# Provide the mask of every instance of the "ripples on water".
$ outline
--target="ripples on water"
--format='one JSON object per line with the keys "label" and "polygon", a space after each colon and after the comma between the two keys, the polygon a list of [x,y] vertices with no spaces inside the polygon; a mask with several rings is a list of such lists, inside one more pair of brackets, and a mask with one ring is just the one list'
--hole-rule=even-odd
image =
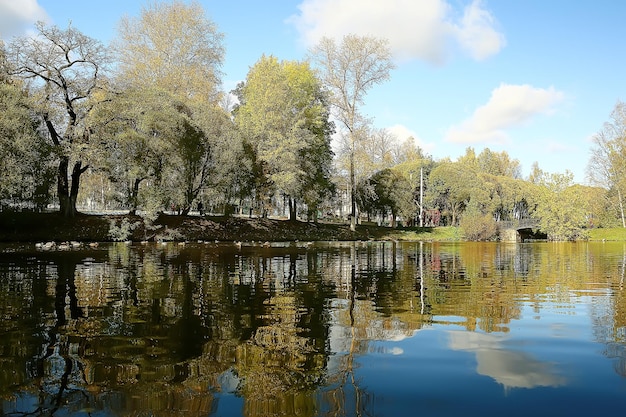
{"label": "ripples on water", "polygon": [[0,254],[0,397],[4,416],[46,415],[319,416],[508,415],[616,415],[612,410],[626,406],[626,295],[624,288],[626,245],[621,243],[531,244],[466,243],[458,244],[373,242],[328,243],[319,242],[237,246],[232,244],[102,245],[98,249],[46,252],[27,246],[2,246]]}

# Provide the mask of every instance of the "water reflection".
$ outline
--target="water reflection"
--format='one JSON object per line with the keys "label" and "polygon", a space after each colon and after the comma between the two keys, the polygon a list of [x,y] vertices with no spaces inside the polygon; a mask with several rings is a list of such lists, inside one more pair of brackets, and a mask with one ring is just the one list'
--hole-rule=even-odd
{"label": "water reflection", "polygon": [[477,365],[476,370],[479,374],[491,377],[506,388],[531,388],[545,386],[557,387],[565,384],[566,380],[558,374],[554,364],[538,360],[528,353],[506,349],[506,336],[486,334],[475,332],[453,331],[449,333],[450,338],[449,347],[454,350],[461,350],[475,353]]}
{"label": "water reflection", "polygon": [[[626,389],[626,296],[623,289],[626,260],[625,244],[457,244],[377,242],[319,243],[311,244],[237,245],[223,244],[112,245],[62,252],[42,252],[30,247],[3,246],[0,258],[0,395],[4,415],[61,415],[79,413],[127,415],[148,412],[154,415],[235,415],[256,416],[287,415],[392,415],[399,411],[381,399],[401,395],[397,383],[407,371],[422,375],[403,399],[411,412],[410,399],[429,391],[430,382],[447,378],[472,383],[466,366],[478,377],[485,376],[507,390],[525,388],[539,396],[542,387],[560,388],[574,383],[579,360],[612,361],[613,373],[597,376],[613,384],[613,390]],[[446,336],[447,344],[415,344],[422,328]],[[472,355],[475,363],[456,369],[446,366],[460,353]],[[438,359],[427,365],[405,361],[419,354]],[[551,352],[578,345],[566,359]],[[494,397],[484,387],[472,395]],[[462,406],[453,389],[447,397]],[[512,399],[507,397],[505,407],[516,408]]]}

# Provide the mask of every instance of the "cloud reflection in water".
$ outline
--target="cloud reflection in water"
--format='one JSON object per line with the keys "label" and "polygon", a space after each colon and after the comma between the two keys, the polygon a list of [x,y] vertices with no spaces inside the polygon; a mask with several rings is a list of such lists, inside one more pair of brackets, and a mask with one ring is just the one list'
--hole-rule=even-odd
{"label": "cloud reflection in water", "polygon": [[475,353],[477,362],[477,374],[491,377],[506,388],[558,387],[566,384],[566,379],[557,374],[554,364],[538,360],[527,353],[506,349],[504,342],[506,338],[493,335],[473,332],[450,331],[449,347],[454,350],[466,351]]}

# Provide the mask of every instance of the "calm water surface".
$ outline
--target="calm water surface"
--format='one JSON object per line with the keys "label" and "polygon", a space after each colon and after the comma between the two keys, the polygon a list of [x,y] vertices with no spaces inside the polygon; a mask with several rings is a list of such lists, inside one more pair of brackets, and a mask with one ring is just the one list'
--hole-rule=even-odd
{"label": "calm water surface", "polygon": [[622,415],[626,407],[626,243],[535,243],[521,244],[465,243],[459,244],[374,242],[273,244],[272,246],[227,244],[101,245],[97,248],[46,252],[27,245],[0,246],[0,415],[11,416],[540,416]]}

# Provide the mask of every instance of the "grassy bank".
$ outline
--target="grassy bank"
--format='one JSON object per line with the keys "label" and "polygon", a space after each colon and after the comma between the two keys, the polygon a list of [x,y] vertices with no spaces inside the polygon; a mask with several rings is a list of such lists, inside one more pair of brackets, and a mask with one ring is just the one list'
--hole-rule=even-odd
{"label": "grassy bank", "polygon": [[284,220],[236,217],[212,217],[160,215],[153,224],[146,224],[141,217],[125,215],[79,215],[73,219],[66,219],[54,213],[15,213],[1,212],[0,217],[0,242],[31,242],[66,241],[103,242],[117,240],[145,241],[298,241],[349,240],[411,240],[448,241],[461,240],[458,228],[445,227],[437,228],[419,228],[395,229],[370,225],[357,226],[356,231],[351,231],[347,224],[294,222]]}
{"label": "grassy bank", "polygon": [[396,229],[387,229],[385,235],[387,239],[411,241],[417,241],[421,240],[426,241],[458,241],[463,240],[460,229],[457,227],[448,227],[422,228]]}
{"label": "grassy bank", "polygon": [[590,229],[588,232],[589,237],[589,241],[626,241],[626,228],[620,228],[604,228]]}

